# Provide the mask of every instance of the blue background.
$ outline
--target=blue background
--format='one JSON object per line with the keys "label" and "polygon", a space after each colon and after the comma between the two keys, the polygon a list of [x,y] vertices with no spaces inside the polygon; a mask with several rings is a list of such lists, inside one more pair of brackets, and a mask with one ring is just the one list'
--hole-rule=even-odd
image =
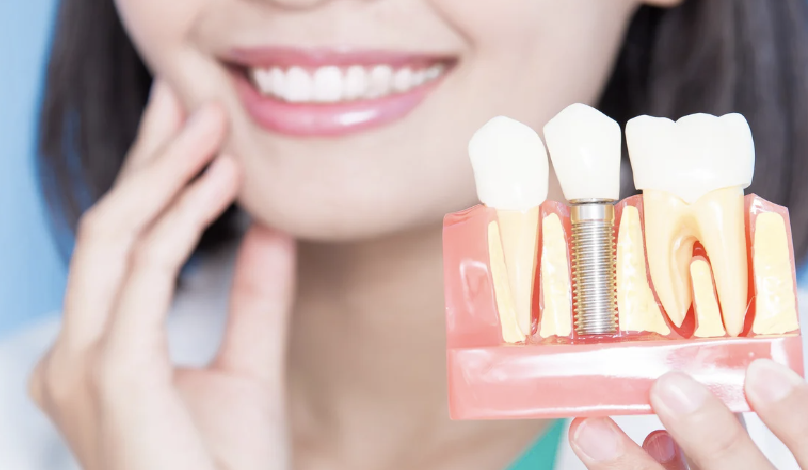
{"label": "blue background", "polygon": [[35,172],[34,146],[38,106],[56,0],[0,0],[0,63],[3,69],[0,75],[0,336],[20,326],[27,320],[56,312],[60,306],[66,275],[66,262],[58,253],[49,231],[47,215],[41,199]]}

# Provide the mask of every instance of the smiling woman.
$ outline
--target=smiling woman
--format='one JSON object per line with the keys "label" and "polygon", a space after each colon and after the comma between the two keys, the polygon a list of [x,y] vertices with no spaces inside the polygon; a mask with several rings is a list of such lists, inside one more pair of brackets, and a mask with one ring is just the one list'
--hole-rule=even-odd
{"label": "smiling woman", "polygon": [[[789,206],[796,250],[802,256],[808,249],[808,186],[799,183],[808,176],[808,134],[799,131],[808,118],[808,35],[804,0],[655,0],[495,1],[441,0],[271,0],[257,1],[63,0],[49,71],[41,138],[43,172],[59,183],[48,188],[55,216],[79,230],[61,333],[34,376],[31,390],[85,466],[110,470],[151,468],[258,468],[289,456],[297,468],[505,468],[547,428],[548,422],[453,422],[447,418],[440,246],[442,216],[475,203],[475,187],[466,146],[474,130],[496,115],[508,115],[537,130],[571,102],[594,104],[621,123],[641,113],[675,118],[695,112],[745,114],[757,139],[758,166],[753,191],[771,201]],[[214,361],[205,369],[174,369],[168,356],[168,335],[160,326],[171,308],[217,313],[229,297],[219,289],[231,279],[228,256],[239,245],[224,341]],[[220,322],[198,312],[170,336],[173,344],[205,331],[208,345],[189,355],[200,360],[219,331]],[[197,249],[209,284],[181,283],[175,299],[174,280],[187,256]],[[245,236],[232,218],[246,213],[253,224]],[[564,201],[557,180],[551,175],[548,198]],[[609,432],[609,423],[574,427]],[[633,192],[627,176],[622,195]]]}

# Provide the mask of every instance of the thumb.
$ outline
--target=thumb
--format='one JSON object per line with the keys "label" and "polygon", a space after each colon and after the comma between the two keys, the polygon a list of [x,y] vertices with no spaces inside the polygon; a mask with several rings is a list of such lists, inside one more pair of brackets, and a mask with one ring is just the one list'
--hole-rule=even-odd
{"label": "thumb", "polygon": [[289,236],[265,227],[254,225],[246,234],[237,258],[232,287],[228,323],[223,342],[214,366],[241,375],[246,375],[264,381],[272,383],[280,379],[283,369],[286,346],[288,319],[292,305],[295,280],[295,242]]}
{"label": "thumb", "polygon": [[690,466],[681,450],[670,435],[665,431],[655,431],[647,436],[642,446],[644,450],[667,470],[698,470]]}

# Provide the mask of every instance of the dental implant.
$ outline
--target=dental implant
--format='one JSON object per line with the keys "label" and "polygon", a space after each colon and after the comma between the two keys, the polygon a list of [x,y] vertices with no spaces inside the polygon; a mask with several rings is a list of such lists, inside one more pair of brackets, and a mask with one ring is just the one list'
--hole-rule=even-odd
{"label": "dental implant", "polygon": [[618,333],[615,284],[615,238],[614,234],[615,216],[614,205],[619,198],[621,140],[621,132],[618,123],[594,108],[581,104],[573,104],[554,117],[544,128],[544,134],[555,172],[565,197],[571,203],[570,214],[572,237],[570,249],[572,270],[572,304],[574,328],[578,336],[610,336]]}
{"label": "dental implant", "polygon": [[571,256],[572,266],[572,301],[575,332],[580,336],[614,335],[617,331],[615,276],[614,199],[571,200],[570,216],[572,232]]}

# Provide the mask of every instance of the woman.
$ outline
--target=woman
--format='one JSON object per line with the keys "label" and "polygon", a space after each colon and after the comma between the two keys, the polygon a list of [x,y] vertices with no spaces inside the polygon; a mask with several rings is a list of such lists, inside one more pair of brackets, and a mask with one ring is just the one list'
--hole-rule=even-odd
{"label": "woman", "polygon": [[[465,146],[471,133],[493,115],[507,114],[537,129],[569,102],[591,102],[622,122],[643,113],[675,117],[694,112],[742,112],[753,127],[759,155],[753,192],[791,208],[795,247],[802,258],[808,246],[808,196],[800,180],[808,175],[806,133],[808,41],[803,0],[757,1],[598,0],[469,2],[465,0],[277,0],[253,1],[63,0],[51,62],[41,130],[44,176],[58,215],[71,227],[80,218],[61,327],[53,345],[32,376],[31,395],[57,426],[79,463],[90,470],[192,469],[315,468],[506,468],[551,427],[546,421],[453,422],[448,419],[445,392],[440,238],[442,214],[472,205],[476,198]],[[654,434],[643,450],[607,419],[575,420],[570,429],[571,448],[588,469],[679,468],[682,451],[701,469],[773,468],[733,415],[702,387],[684,375],[662,377],[652,392],[654,407],[670,434]],[[803,465],[808,465],[808,387],[796,375],[765,361],[749,368],[746,393],[760,415]],[[553,457],[534,450],[554,447],[551,432],[520,464],[551,469]],[[221,290],[230,277],[229,246],[240,244],[230,293]],[[196,249],[198,262],[175,284],[180,268]],[[250,220],[246,235],[241,236],[234,203]],[[222,342],[218,345],[219,311],[227,310]],[[153,76],[155,81],[145,116],[138,122]],[[554,176],[550,199],[563,200]],[[175,368],[171,356],[184,364],[208,366]]]}

